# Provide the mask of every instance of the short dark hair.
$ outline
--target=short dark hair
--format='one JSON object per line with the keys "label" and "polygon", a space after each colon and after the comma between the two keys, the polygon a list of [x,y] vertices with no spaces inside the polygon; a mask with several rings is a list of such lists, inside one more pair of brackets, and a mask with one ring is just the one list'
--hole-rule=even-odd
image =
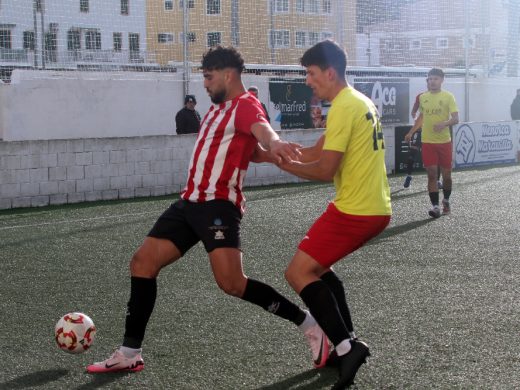
{"label": "short dark hair", "polygon": [[192,102],[196,104],[197,103],[196,99],[194,95],[186,95],[185,98],[184,103],[187,104],[188,102]]}
{"label": "short dark hair", "polygon": [[445,76],[444,71],[442,69],[438,68],[432,68],[428,73],[428,77],[431,76],[438,76],[444,78]]}
{"label": "short dark hair", "polygon": [[211,71],[212,70],[221,70],[227,68],[232,68],[236,69],[241,74],[245,68],[244,65],[244,61],[240,53],[233,47],[223,47],[219,45],[218,46],[211,48],[203,55],[202,62],[202,69]]}
{"label": "short dark hair", "polygon": [[316,44],[307,50],[301,58],[300,61],[301,65],[305,67],[315,65],[324,70],[330,67],[334,68],[339,76],[344,78],[347,64],[347,59],[345,51],[335,42],[331,40],[325,40]]}

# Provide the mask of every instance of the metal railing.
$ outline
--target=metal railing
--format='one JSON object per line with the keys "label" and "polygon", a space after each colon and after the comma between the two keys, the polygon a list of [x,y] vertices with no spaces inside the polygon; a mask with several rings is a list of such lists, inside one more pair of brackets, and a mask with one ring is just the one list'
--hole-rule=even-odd
{"label": "metal railing", "polygon": [[[117,51],[113,50],[44,50],[45,67],[74,67],[78,64],[90,63],[95,64],[103,64],[124,65],[153,63],[153,55],[148,59],[148,53],[144,51],[124,50]],[[25,49],[10,49],[0,48],[0,65],[5,64],[22,64],[30,66],[41,67],[41,52]]]}

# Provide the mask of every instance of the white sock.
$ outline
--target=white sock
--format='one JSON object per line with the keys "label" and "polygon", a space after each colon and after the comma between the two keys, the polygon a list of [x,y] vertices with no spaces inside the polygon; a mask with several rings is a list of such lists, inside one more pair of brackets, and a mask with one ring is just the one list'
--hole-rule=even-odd
{"label": "white sock", "polygon": [[349,339],[346,339],[341,342],[341,343],[334,347],[336,351],[338,356],[342,356],[348,353],[351,349],[351,345]]}
{"label": "white sock", "polygon": [[119,349],[119,351],[123,353],[127,358],[132,358],[136,356],[138,354],[142,352],[142,348],[140,348],[136,349],[123,346],[122,345]]}
{"label": "white sock", "polygon": [[306,313],[306,316],[303,322],[303,323],[298,326],[303,332],[305,332],[310,328],[316,325],[317,323],[313,316],[306,310],[303,311]]}

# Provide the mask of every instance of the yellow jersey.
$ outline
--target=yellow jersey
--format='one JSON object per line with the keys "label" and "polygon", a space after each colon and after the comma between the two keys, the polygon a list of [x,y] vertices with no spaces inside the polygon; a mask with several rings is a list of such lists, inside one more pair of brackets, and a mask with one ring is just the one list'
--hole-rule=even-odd
{"label": "yellow jersey", "polygon": [[441,90],[440,92],[434,93],[428,91],[424,93],[419,97],[420,103],[420,111],[423,115],[422,136],[422,142],[437,144],[451,142],[451,137],[449,127],[446,127],[440,131],[434,131],[433,127],[437,123],[451,119],[451,114],[459,111],[454,96],[449,92]]}
{"label": "yellow jersey", "polygon": [[371,216],[391,215],[390,191],[386,175],[385,156],[383,133],[377,110],[370,99],[353,88],[349,86],[343,89],[333,100],[327,116],[326,129],[324,134],[325,138],[323,149],[345,153],[334,178],[336,193],[334,204],[341,212],[353,215]]}

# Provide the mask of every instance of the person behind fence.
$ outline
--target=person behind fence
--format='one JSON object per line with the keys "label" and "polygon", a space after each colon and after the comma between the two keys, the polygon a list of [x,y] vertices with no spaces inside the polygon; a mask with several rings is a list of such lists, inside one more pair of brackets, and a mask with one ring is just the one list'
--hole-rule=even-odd
{"label": "person behind fence", "polygon": [[[324,366],[327,356],[320,354],[326,336],[310,313],[301,309],[267,284],[246,276],[243,269],[240,239],[241,221],[245,205],[245,200],[242,185],[250,161],[256,161],[256,153],[267,154],[276,161],[290,162],[300,156],[299,145],[281,140],[269,124],[257,99],[245,90],[241,77],[244,67],[244,61],[237,49],[218,46],[206,52],[202,59],[204,86],[213,103],[205,116],[191,157],[186,185],[180,196],[158,219],[130,261],[130,297],[128,302],[123,341],[121,346],[106,360],[89,365],[86,370],[91,373],[139,371],[144,368],[141,346],[145,335],[146,328],[155,305],[159,273],[165,267],[179,260],[195,245],[201,241],[206,249],[213,274],[217,284],[225,293],[256,305],[268,312],[293,323],[301,330],[310,345],[315,367]],[[176,304],[183,306],[183,301],[176,300]],[[171,321],[174,327],[179,318]],[[212,322],[212,318],[206,317],[206,321]],[[165,285],[165,289],[173,288]]]}
{"label": "person behind fence", "polygon": [[520,120],[520,89],[517,89],[516,93],[517,92],[516,96],[513,101],[510,108],[511,112],[511,116],[512,120]]}
{"label": "person behind fence", "polygon": [[[427,172],[428,180],[427,188],[432,206],[428,213],[433,218],[438,218],[442,215],[439,205],[438,167],[440,167],[443,183],[442,214],[449,214],[451,210],[449,199],[452,191],[452,179],[451,175],[452,165],[452,144],[450,127],[459,122],[458,108],[453,94],[442,89],[445,75],[442,69],[432,68],[428,74],[428,91],[420,95],[420,114],[418,119],[422,124],[422,150],[423,164]],[[405,137],[405,141],[409,142],[414,134],[410,131]]]}
{"label": "person behind fence", "polygon": [[[251,86],[248,88],[248,92],[252,94],[254,97],[258,99],[258,95],[259,91],[257,86]],[[262,102],[260,102],[261,105],[264,111],[267,120],[270,124],[270,118],[266,105]]]}
{"label": "person behind fence", "polygon": [[196,99],[194,95],[186,95],[183,108],[177,112],[175,119],[176,123],[176,130],[177,134],[186,134],[197,133],[199,129],[201,118],[200,114],[194,109],[197,103]]}

